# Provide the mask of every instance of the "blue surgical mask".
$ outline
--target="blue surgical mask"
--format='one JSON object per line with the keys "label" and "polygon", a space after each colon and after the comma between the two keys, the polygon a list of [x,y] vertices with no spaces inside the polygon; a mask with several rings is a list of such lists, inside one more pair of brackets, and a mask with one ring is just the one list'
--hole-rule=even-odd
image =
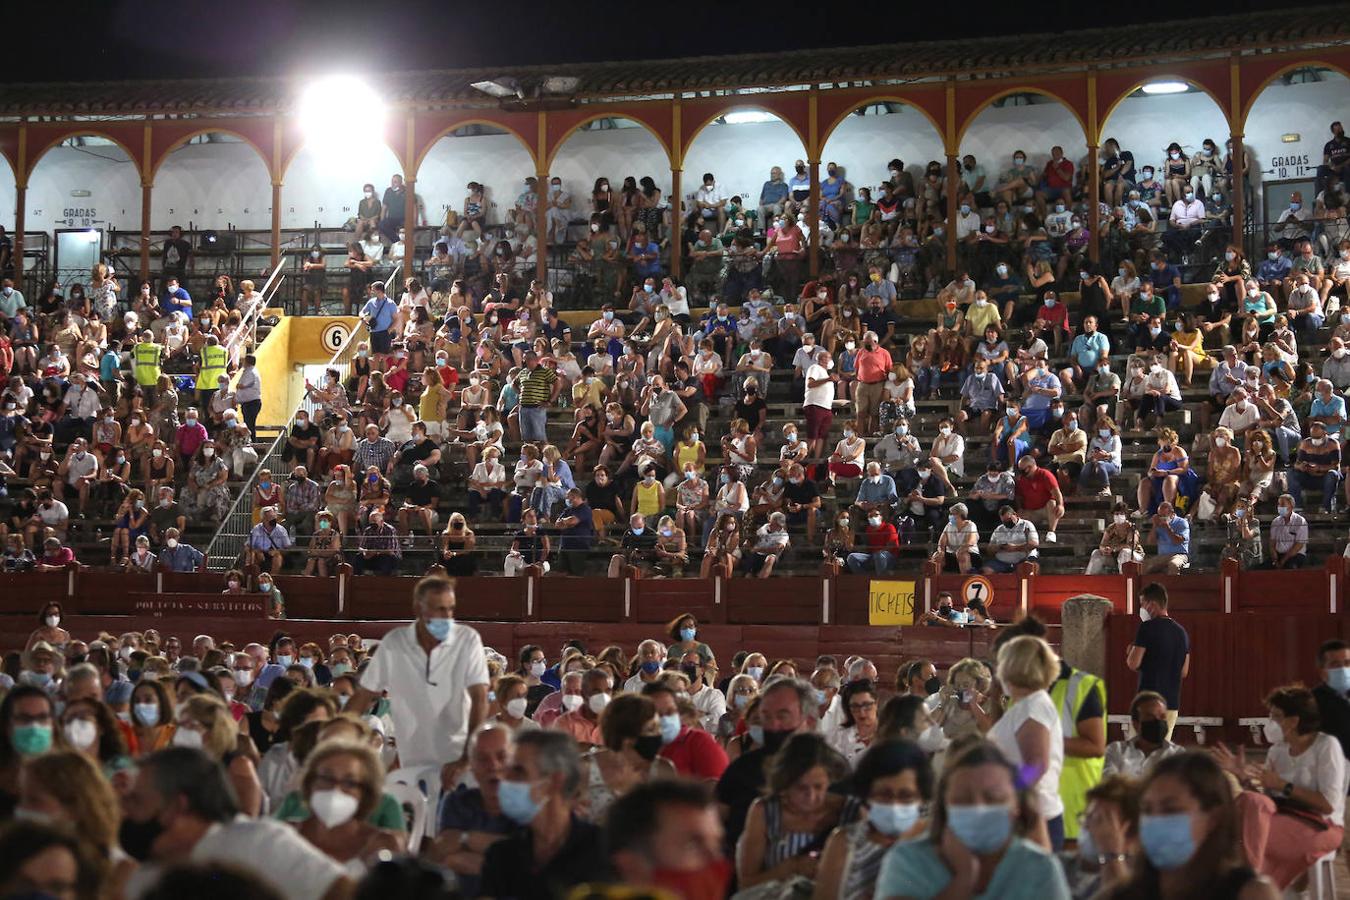
{"label": "blue surgical mask", "polygon": [[749,725],[748,730],[749,736],[754,743],[763,746],[765,735],[762,725]]}
{"label": "blue surgical mask", "polygon": [[454,620],[451,618],[432,618],[425,621],[425,626],[429,634],[437,640],[442,642],[446,640],[451,632]]}
{"label": "blue surgical mask", "polygon": [[1350,692],[1350,668],[1344,667],[1329,669],[1327,672],[1327,683],[1336,691],[1340,693]]}
{"label": "blue surgical mask", "polygon": [[1012,809],[1006,805],[969,804],[971,805],[950,805],[947,810],[947,825],[966,848],[977,854],[990,854],[1004,846],[1010,838],[1012,829]]}
{"label": "blue surgical mask", "polygon": [[695,628],[685,627],[680,629],[680,637],[682,642],[689,642],[694,640],[697,632]]}
{"label": "blue surgical mask", "polygon": [[150,727],[159,724],[160,714],[160,708],[158,703],[138,703],[133,706],[134,716],[138,723],[146,727]]}
{"label": "blue surgical mask", "polygon": [[643,673],[650,675],[656,675],[661,669],[661,663],[657,660],[643,662],[640,667],[640,668]]}
{"label": "blue surgical mask", "polygon": [[682,728],[682,724],[678,713],[659,716],[662,744],[668,744],[674,741],[678,736]]}
{"label": "blue surgical mask", "polygon": [[288,654],[280,654],[276,656],[276,663],[283,667],[287,667],[292,664],[293,660],[292,656]]}
{"label": "blue surgical mask", "polygon": [[813,689],[813,697],[814,703],[818,706],[824,705],[827,699],[827,692],[821,689]]}
{"label": "blue surgical mask", "polygon": [[499,803],[504,814],[513,821],[522,826],[528,825],[539,813],[541,806],[531,795],[532,785],[528,782],[521,782],[502,780],[499,784]]}
{"label": "blue surgical mask", "polygon": [[889,837],[897,837],[913,828],[920,816],[920,803],[898,803],[894,804],[870,803],[868,817],[870,823],[876,830]]}
{"label": "blue surgical mask", "polygon": [[1196,850],[1192,830],[1192,816],[1188,813],[1160,815],[1142,815],[1140,819],[1140,841],[1151,863],[1160,870],[1173,870],[1185,865],[1193,856]]}

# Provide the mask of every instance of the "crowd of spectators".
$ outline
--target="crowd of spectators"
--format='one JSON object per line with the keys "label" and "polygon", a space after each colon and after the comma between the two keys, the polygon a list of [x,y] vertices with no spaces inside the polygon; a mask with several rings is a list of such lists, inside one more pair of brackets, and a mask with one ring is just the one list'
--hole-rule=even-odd
{"label": "crowd of spectators", "polygon": [[533,644],[506,658],[456,617],[453,582],[432,576],[413,590],[414,621],[374,639],[336,632],[321,645],[278,631],[265,643],[237,644],[200,633],[189,642],[152,630],[80,636],[67,629],[59,603],[46,605],[23,653],[7,654],[0,679],[0,894],[70,898],[204,896],[370,898],[382,891],[413,898],[615,896],[669,896],[686,900],[767,897],[1185,898],[1224,884],[1226,895],[1258,900],[1301,885],[1310,867],[1339,846],[1343,831],[1350,647],[1333,639],[1318,650],[1318,687],[1280,686],[1266,697],[1264,764],[1227,745],[1183,748],[1171,736],[1189,657],[1185,631],[1169,618],[1167,591],[1152,583],[1142,591],[1143,618],[1129,652],[1140,679],[1124,738],[1108,741],[1103,681],[1060,660],[1034,617],[1000,629],[986,658],[962,658],[941,672],[930,659],[906,659],[886,681],[867,657],[776,658],[747,645],[723,668],[690,614],[630,650],[565,641],[556,656]]}

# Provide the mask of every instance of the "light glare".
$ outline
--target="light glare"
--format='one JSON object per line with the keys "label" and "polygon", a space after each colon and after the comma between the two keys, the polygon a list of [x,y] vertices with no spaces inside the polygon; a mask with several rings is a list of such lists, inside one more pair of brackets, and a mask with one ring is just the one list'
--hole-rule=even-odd
{"label": "light glare", "polygon": [[724,116],[725,124],[744,124],[763,123],[777,121],[778,117],[771,113],[759,110],[732,111]]}
{"label": "light glare", "polygon": [[307,140],[339,141],[349,145],[353,139],[366,138],[377,141],[381,139],[385,104],[376,91],[364,80],[352,75],[334,75],[317,80],[306,87],[300,98],[299,118]]}
{"label": "light glare", "polygon": [[1142,90],[1145,94],[1152,95],[1184,93],[1189,89],[1186,83],[1177,81],[1159,81],[1143,85]]}

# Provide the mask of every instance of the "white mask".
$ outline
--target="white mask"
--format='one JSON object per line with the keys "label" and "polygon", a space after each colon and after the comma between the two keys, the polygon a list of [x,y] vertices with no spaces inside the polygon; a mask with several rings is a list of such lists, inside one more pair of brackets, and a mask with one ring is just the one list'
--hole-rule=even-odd
{"label": "white mask", "polygon": [[1126,523],[1127,517],[1124,513],[1117,513],[1113,515],[1113,520],[1116,525],[1122,525]]}
{"label": "white mask", "polygon": [[592,712],[598,715],[608,706],[611,701],[611,696],[606,693],[598,693],[592,695],[588,701],[588,706]]}
{"label": "white mask", "polygon": [[64,732],[67,742],[77,750],[87,750],[94,744],[98,736],[98,728],[94,721],[82,718],[78,718],[67,722],[64,727]]}
{"label": "white mask", "polygon": [[1274,720],[1268,719],[1263,723],[1263,734],[1268,743],[1273,744],[1284,743],[1285,739],[1281,728]]}
{"label": "white mask", "polygon": [[572,712],[580,708],[583,702],[583,698],[579,695],[564,695],[561,700],[563,708],[568,712]]}
{"label": "white mask", "polygon": [[525,715],[528,704],[527,698],[517,698],[509,701],[505,704],[505,710],[509,716],[515,719],[523,719]]}
{"label": "white mask", "polygon": [[345,792],[337,789],[316,791],[310,796],[309,805],[315,816],[328,828],[335,828],[349,821],[355,814],[359,806],[359,799]]}

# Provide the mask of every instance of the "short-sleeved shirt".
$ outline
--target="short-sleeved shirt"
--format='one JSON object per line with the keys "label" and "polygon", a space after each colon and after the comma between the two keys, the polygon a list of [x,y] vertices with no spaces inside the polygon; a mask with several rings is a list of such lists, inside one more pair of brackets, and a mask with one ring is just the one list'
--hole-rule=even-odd
{"label": "short-sleeved shirt", "polygon": [[[830,380],[828,371],[818,364],[812,364],[805,374],[805,378],[808,384],[805,389],[803,405],[820,407],[828,410],[832,408],[835,392],[835,383]],[[814,380],[824,380],[824,384],[814,387],[809,386],[809,382]]]}
{"label": "short-sleeved shirt", "polygon": [[1030,475],[1023,475],[1017,478],[1016,487],[1016,498],[1019,509],[1026,511],[1035,511],[1043,508],[1049,503],[1058,487],[1058,480],[1047,470],[1039,467]]}
{"label": "short-sleeved shirt", "polygon": [[1160,616],[1141,623],[1132,644],[1145,650],[1139,670],[1138,691],[1154,691],[1166,698],[1168,709],[1178,710],[1183,666],[1189,651],[1189,638],[1185,629],[1169,616]]}
{"label": "short-sleeved shirt", "polygon": [[532,370],[526,370],[521,379],[521,405],[527,407],[535,407],[547,404],[550,399],[553,386],[557,379],[557,373],[551,368],[543,365],[539,365]]}
{"label": "short-sleeved shirt", "polygon": [[679,775],[699,779],[719,779],[728,766],[727,754],[716,740],[706,731],[684,727],[674,740],[661,750],[660,755],[671,762]]}
{"label": "short-sleeved shirt", "polygon": [[1018,733],[1025,723],[1033,721],[1045,726],[1050,736],[1047,768],[1035,785],[1030,788],[1032,802],[1037,812],[1045,819],[1052,819],[1065,811],[1059,792],[1059,779],[1064,757],[1063,730],[1058,708],[1047,691],[1041,690],[1032,693],[1012,704],[988,733],[988,739],[1004,753],[1010,763],[1019,768],[1028,762],[1021,755]]}
{"label": "short-sleeved shirt", "polygon": [[414,623],[391,630],[380,644],[360,682],[363,688],[379,693],[387,690],[398,740],[400,760],[405,767],[439,765],[460,759],[464,754],[470,705],[467,688],[488,684],[488,675],[481,637],[476,630],[457,622],[453,627],[449,637],[427,654],[418,642]]}
{"label": "short-sleeved shirt", "polygon": [[[1067,900],[1071,896],[1061,864],[1045,850],[1022,838],[1014,838],[994,871],[985,891],[973,896],[972,900]],[[904,896],[915,900],[928,900],[941,894],[951,881],[952,874],[942,859],[933,839],[926,837],[896,844],[883,857],[876,885],[876,897]]]}

